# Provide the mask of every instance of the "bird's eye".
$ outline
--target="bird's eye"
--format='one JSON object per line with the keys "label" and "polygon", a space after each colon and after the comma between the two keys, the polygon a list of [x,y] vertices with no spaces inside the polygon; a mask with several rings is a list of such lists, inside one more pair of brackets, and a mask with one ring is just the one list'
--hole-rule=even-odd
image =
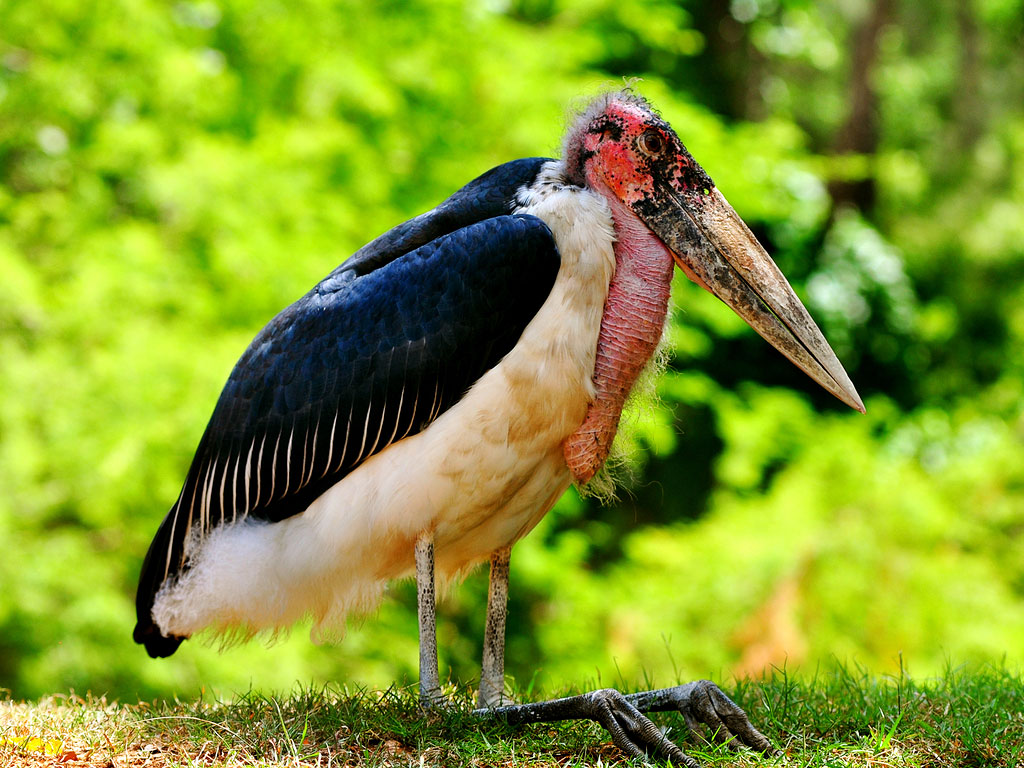
{"label": "bird's eye", "polygon": [[639,137],[639,145],[642,151],[651,156],[657,156],[661,154],[665,147],[665,142],[661,134],[657,130],[649,129]]}

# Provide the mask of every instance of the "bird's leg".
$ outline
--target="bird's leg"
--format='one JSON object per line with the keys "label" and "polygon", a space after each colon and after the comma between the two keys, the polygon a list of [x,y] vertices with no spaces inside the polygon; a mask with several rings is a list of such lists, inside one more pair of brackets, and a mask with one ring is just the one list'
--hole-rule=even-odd
{"label": "bird's leg", "polygon": [[433,536],[432,532],[425,532],[417,538],[415,546],[419,640],[420,702],[422,709],[428,710],[441,702],[436,634],[436,601]]}
{"label": "bird's leg", "polygon": [[494,551],[491,557],[488,599],[480,684],[477,705],[480,709],[488,709],[501,705],[504,691],[504,650],[506,623],[509,574],[510,546]]}
{"label": "bird's leg", "polygon": [[675,687],[626,696],[613,689],[603,689],[571,697],[535,703],[503,706],[477,713],[498,717],[512,725],[575,719],[591,719],[601,724],[611,734],[613,742],[630,757],[658,756],[675,764],[696,768],[699,764],[671,742],[643,712],[648,711],[679,711],[690,729],[696,731],[702,725],[711,730],[713,741],[725,744],[740,743],[760,752],[769,753],[773,751],[767,739],[751,725],[744,712],[710,681],[699,681]]}

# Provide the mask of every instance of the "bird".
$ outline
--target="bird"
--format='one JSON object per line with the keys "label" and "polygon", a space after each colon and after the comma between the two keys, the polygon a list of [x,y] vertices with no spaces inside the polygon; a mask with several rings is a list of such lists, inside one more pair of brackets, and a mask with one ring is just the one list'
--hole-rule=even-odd
{"label": "bird", "polygon": [[721,300],[823,388],[859,412],[865,407],[839,360],[777,266],[660,113],[632,87],[599,94],[570,121],[559,158],[535,157],[509,161],[480,175],[432,209],[391,229],[358,250],[260,330],[228,376],[176,500],[164,518],[144,559],[137,593],[135,638],[153,658],[171,656],[185,639],[205,629],[243,638],[312,617],[315,635],[343,624],[346,616],[373,610],[392,580],[416,577],[420,650],[420,701],[425,710],[442,705],[437,658],[435,592],[438,577],[447,581],[489,561],[490,582],[477,712],[515,724],[586,716],[601,723],[629,756],[658,755],[679,764],[697,765],[654,726],[644,713],[673,708],[723,738],[766,752],[772,747],[741,710],[708,680],[629,696],[610,688],[546,702],[512,703],[504,695],[504,640],[510,552],[573,483],[585,488],[607,462],[625,401],[659,344],[668,312],[674,268]]}

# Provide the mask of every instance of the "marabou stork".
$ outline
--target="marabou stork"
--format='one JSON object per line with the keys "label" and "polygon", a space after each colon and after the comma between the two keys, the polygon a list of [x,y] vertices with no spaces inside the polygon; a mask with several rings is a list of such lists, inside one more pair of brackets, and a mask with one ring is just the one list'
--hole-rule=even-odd
{"label": "marabou stork", "polygon": [[858,411],[864,407],[844,369],[780,271],[668,125],[643,98],[626,89],[598,97],[569,127],[561,159],[533,158],[507,162],[478,177],[435,208],[370,241],[258,333],[231,373],[196,452],[180,495],[161,524],[145,559],[138,588],[135,638],[154,657],[169,657],[187,637],[205,628],[246,633],[287,626],[307,614],[321,627],[339,624],[348,612],[373,609],[389,581],[416,573],[419,600],[421,700],[426,708],[440,701],[434,614],[434,570],[449,578],[488,558],[492,568],[478,706],[513,723],[588,717],[603,723],[619,746],[632,755],[657,754],[694,766],[641,712],[674,709],[756,749],[770,749],[767,741],[714,685],[706,681],[628,696],[607,689],[553,702],[504,704],[503,654],[509,549],[533,528],[573,481],[586,484],[607,458],[626,396],[657,346],[666,318],[673,265],[724,302],[820,385]]}

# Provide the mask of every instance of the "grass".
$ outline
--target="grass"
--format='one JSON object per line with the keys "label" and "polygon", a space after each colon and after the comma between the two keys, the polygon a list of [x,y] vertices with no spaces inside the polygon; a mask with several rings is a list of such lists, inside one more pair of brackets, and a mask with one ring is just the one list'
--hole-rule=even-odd
{"label": "grass", "polygon": [[[124,705],[93,697],[53,696],[36,703],[0,701],[0,766],[99,766],[121,768],[172,766],[346,766],[389,768],[393,766],[537,766],[630,765],[597,726],[589,723],[566,723],[515,728],[470,717],[471,690],[451,690],[453,709],[425,718],[418,711],[414,688],[394,688],[381,692],[326,689],[303,689],[284,699],[252,692],[228,701],[159,702]],[[728,691],[781,751],[779,756],[768,758],[746,752],[733,753],[688,736],[680,715],[654,715],[691,756],[710,766],[942,766],[1014,768],[1024,765],[1024,679],[1002,669],[951,669],[938,679],[872,678],[862,671],[839,668],[807,680],[778,672],[763,681],[739,683]]]}

